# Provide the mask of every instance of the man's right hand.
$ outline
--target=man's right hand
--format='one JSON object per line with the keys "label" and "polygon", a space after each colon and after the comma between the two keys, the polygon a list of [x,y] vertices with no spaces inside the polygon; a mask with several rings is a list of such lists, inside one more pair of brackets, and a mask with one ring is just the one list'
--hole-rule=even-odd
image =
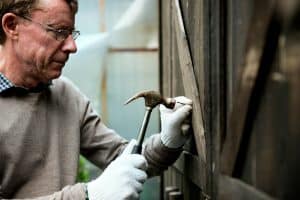
{"label": "man's right hand", "polygon": [[131,140],[131,141],[120,156],[110,164],[98,178],[88,183],[87,186],[89,198],[91,200],[108,200],[135,199],[139,199],[139,195],[142,190],[143,184],[146,181],[147,177],[146,171],[147,167],[147,162],[144,156],[136,154],[131,154],[131,153],[136,142],[135,140]]}

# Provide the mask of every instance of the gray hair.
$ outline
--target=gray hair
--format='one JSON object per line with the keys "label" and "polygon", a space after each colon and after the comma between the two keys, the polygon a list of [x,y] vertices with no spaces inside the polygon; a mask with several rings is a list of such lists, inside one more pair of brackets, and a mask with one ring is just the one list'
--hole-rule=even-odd
{"label": "gray hair", "polygon": [[[40,0],[0,0],[0,44],[2,44],[5,42],[6,38],[2,25],[2,17],[7,13],[13,13],[20,16],[25,16],[30,14],[32,10],[36,8],[36,6],[39,1]],[[68,4],[73,12],[76,13],[78,9],[78,0],[65,0]]]}

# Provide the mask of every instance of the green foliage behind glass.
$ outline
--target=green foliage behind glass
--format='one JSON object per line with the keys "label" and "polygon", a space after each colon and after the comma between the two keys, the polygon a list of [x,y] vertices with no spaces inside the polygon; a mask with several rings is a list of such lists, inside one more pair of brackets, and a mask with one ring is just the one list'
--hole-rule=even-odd
{"label": "green foliage behind glass", "polygon": [[77,177],[77,182],[88,182],[90,179],[90,173],[88,168],[87,167],[87,162],[85,158],[81,156],[80,155],[79,163],[79,167]]}

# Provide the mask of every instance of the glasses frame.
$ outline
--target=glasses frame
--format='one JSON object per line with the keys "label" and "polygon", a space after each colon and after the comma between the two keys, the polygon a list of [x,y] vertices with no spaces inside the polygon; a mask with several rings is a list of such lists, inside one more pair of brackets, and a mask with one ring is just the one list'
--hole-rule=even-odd
{"label": "glasses frame", "polygon": [[38,25],[46,31],[49,32],[53,32],[57,41],[61,41],[61,42],[65,40],[71,35],[73,40],[76,40],[80,34],[80,32],[79,30],[75,30],[61,29],[63,28],[57,29],[48,25],[37,22],[31,18],[26,16],[18,16],[26,20]]}

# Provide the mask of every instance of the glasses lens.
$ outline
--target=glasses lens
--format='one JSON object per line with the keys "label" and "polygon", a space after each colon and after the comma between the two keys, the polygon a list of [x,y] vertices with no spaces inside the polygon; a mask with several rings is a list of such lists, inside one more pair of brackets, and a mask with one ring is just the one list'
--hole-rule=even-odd
{"label": "glasses lens", "polygon": [[80,32],[78,31],[72,31],[72,37],[75,41],[77,39],[80,34]]}
{"label": "glasses lens", "polygon": [[64,41],[70,34],[71,33],[67,30],[59,29],[60,30],[52,29],[48,29],[53,32],[54,32],[57,40],[60,41]]}
{"label": "glasses lens", "polygon": [[76,40],[80,34],[80,31],[75,30],[73,31],[68,30],[64,29],[56,29],[47,25],[44,25],[40,23],[34,21],[30,18],[25,16],[19,16],[31,22],[35,23],[39,25],[47,31],[48,31],[52,32],[55,36],[56,40],[61,41],[62,41],[66,40],[69,36],[70,35],[72,36],[73,40]]}

